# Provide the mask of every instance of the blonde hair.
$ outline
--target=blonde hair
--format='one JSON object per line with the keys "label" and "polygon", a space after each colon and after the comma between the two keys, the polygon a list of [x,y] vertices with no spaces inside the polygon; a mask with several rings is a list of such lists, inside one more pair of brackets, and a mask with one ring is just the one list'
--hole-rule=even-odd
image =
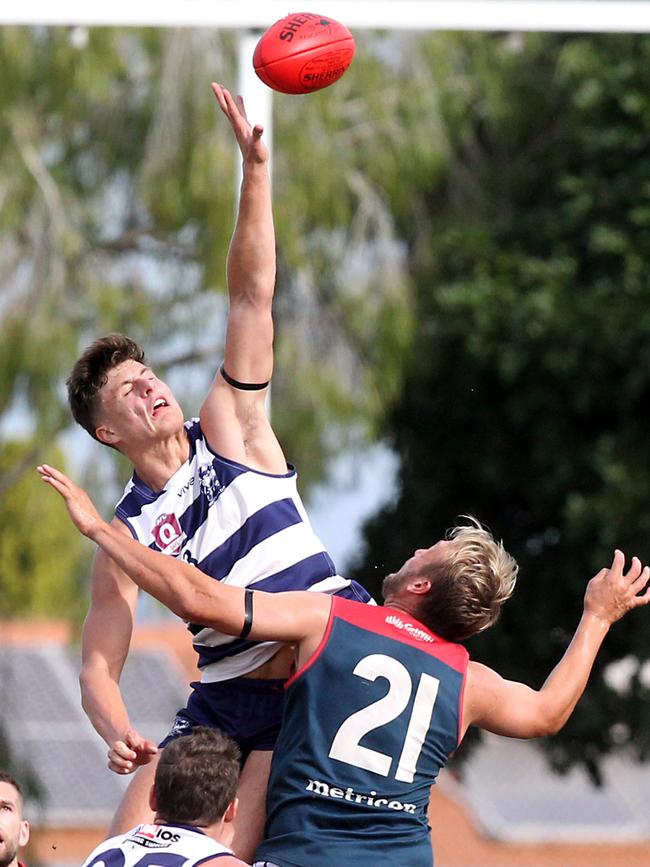
{"label": "blonde hair", "polygon": [[513,593],[519,567],[513,557],[506,552],[501,541],[496,541],[490,532],[471,516],[460,516],[470,524],[456,526],[447,532],[446,537],[452,544],[449,557],[443,564],[433,565],[430,570],[431,590],[423,599],[418,613],[421,620],[440,636],[452,641],[458,641],[483,631],[497,621],[503,604]]}

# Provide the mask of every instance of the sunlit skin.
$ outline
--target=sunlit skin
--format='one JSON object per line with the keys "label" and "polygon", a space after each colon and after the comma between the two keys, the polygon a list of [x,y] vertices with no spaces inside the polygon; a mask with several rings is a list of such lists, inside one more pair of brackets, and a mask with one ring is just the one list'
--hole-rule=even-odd
{"label": "sunlit skin", "polygon": [[26,845],[29,839],[29,823],[22,818],[22,801],[21,797],[12,784],[2,781],[0,785],[0,867],[14,867],[18,864],[17,853],[20,848]]}
{"label": "sunlit skin", "polygon": [[101,415],[96,431],[99,440],[118,449],[132,461],[144,482],[154,489],[161,489],[172,474],[189,456],[189,445],[184,428],[184,418],[181,408],[169,387],[148,367],[134,360],[127,360],[110,371],[106,382],[100,391]]}
{"label": "sunlit skin", "polygon": [[385,577],[382,586],[382,594],[386,605],[400,609],[400,604],[396,596],[409,582],[421,583],[425,582],[430,587],[428,579],[418,578],[424,574],[430,574],[431,567],[443,564],[449,557],[453,549],[454,544],[453,540],[440,540],[431,547],[424,549],[417,549],[413,554],[396,573],[391,573]]}

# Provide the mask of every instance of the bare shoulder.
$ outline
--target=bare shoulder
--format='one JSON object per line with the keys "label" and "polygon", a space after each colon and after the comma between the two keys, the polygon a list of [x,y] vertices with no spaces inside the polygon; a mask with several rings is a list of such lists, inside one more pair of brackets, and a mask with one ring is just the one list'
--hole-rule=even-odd
{"label": "bare shoulder", "polygon": [[466,690],[469,690],[470,695],[478,697],[484,697],[500,687],[504,682],[503,678],[493,669],[481,663],[470,660],[467,671]]}
{"label": "bare shoulder", "polygon": [[473,723],[483,718],[486,712],[498,699],[499,690],[504,681],[498,673],[484,664],[471,660],[468,665],[464,696],[463,718],[466,728]]}

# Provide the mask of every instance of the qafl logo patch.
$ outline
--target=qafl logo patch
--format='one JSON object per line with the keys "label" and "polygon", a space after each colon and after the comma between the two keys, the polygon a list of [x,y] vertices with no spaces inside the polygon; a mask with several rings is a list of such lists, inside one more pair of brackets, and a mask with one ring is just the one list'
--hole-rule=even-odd
{"label": "qafl logo patch", "polygon": [[166,554],[173,555],[178,553],[182,545],[184,538],[184,534],[176,515],[172,513],[159,516],[152,531],[156,543],[162,552]]}

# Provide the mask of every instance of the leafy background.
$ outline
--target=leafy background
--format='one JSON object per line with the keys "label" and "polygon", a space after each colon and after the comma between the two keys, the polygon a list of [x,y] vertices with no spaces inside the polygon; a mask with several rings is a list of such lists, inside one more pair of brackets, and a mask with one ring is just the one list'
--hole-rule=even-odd
{"label": "leafy background", "polygon": [[[613,547],[648,558],[648,440],[650,293],[647,266],[650,256],[650,42],[646,36],[601,36],[367,33],[359,36],[356,63],[337,86],[307,97],[274,96],[274,188],[279,263],[273,420],[288,457],[299,465],[304,494],[326,479],[336,455],[353,454],[362,463],[370,445],[381,440],[398,456],[397,487],[389,502],[368,521],[349,571],[373,589],[412,551],[439,538],[460,514],[473,513],[500,535],[522,566],[519,586],[498,627],[471,643],[471,651],[506,675],[539,686],[563,650],[579,617],[586,580],[611,559]],[[150,362],[174,385],[188,415],[195,412],[221,354],[225,311],[224,260],[233,220],[234,154],[231,137],[210,93],[209,80],[235,81],[235,41],[229,32],[7,27],[0,30],[0,553],[1,616],[83,615],[90,550],[71,532],[59,503],[40,488],[32,467],[42,459],[65,464],[108,511],[126,478],[127,466],[72,433],[63,383],[79,351],[97,334],[123,330],[147,346]],[[565,730],[546,745],[558,768],[579,760],[597,777],[599,756],[615,747],[648,755],[650,723],[644,615],[639,611],[609,634],[586,698]],[[614,684],[611,663],[627,663],[628,677]]]}

